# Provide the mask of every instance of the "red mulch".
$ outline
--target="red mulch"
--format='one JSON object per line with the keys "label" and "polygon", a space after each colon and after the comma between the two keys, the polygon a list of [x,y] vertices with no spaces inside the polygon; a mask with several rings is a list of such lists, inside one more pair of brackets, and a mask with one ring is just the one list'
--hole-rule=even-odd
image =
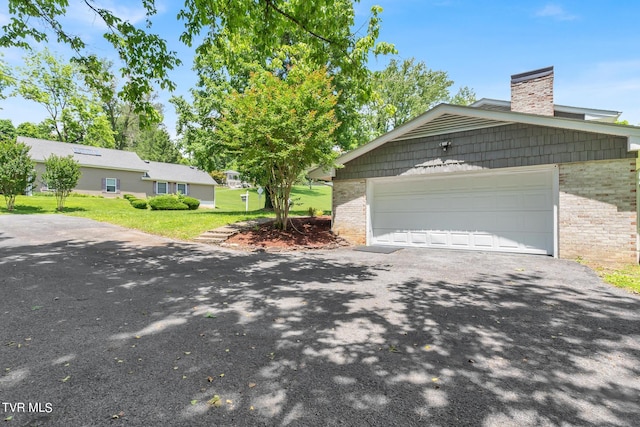
{"label": "red mulch", "polygon": [[251,229],[239,232],[225,241],[226,245],[250,249],[255,248],[287,250],[303,249],[314,248],[312,249],[331,248],[345,245],[344,241],[331,232],[331,216],[322,216],[320,217],[302,217],[290,218],[286,232],[275,228],[273,221],[259,225],[257,229]]}

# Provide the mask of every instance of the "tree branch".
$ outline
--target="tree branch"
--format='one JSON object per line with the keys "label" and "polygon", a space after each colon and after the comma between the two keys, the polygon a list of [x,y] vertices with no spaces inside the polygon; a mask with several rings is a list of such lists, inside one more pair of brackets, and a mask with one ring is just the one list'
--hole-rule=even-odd
{"label": "tree branch", "polygon": [[308,28],[299,20],[293,16],[277,7],[272,0],[265,0],[265,3],[275,11],[301,28],[306,32],[312,36],[320,40],[333,45],[337,44],[336,42],[329,39],[313,31]]}

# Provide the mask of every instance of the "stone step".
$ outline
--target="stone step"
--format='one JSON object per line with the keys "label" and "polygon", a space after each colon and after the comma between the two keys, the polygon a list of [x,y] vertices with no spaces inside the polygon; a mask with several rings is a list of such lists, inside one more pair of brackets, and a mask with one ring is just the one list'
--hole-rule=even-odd
{"label": "stone step", "polygon": [[215,238],[226,238],[236,233],[235,231],[228,231],[230,232],[222,231],[217,231],[213,230],[215,231],[208,231],[203,233],[200,237]]}
{"label": "stone step", "polygon": [[226,239],[226,237],[209,237],[199,236],[194,239],[195,241],[200,243],[215,244],[223,243]]}
{"label": "stone step", "polygon": [[251,228],[268,221],[273,220],[268,218],[259,218],[254,220],[233,224],[226,225],[213,230],[206,231],[194,239],[196,242],[208,244],[220,244],[225,242],[231,236],[245,229]]}

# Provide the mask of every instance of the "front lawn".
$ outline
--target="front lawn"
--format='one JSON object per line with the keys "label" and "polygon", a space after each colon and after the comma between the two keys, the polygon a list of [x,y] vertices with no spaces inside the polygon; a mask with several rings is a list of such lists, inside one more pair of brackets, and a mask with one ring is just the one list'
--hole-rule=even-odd
{"label": "front lawn", "polygon": [[[239,195],[247,190],[231,190],[224,188],[216,188],[217,206],[216,210],[203,208],[193,211],[155,211],[134,209],[127,200],[119,198],[115,199],[108,198],[71,196],[66,200],[64,214],[92,219],[171,238],[190,240],[209,230],[228,224],[260,217],[273,216],[272,212],[261,211],[264,201],[264,197],[259,201],[255,189],[249,191],[250,210],[246,213]],[[308,186],[294,187],[292,215],[307,215],[309,206],[330,213],[331,199],[331,187],[323,186],[314,186],[310,191]],[[23,214],[56,213],[56,200],[53,196],[36,195],[32,196],[18,196],[13,214]],[[0,213],[7,213],[6,206],[2,204]]]}
{"label": "front lawn", "polygon": [[640,293],[640,266],[636,265],[631,265],[615,270],[600,270],[599,273],[605,282],[613,285],[636,293]]}
{"label": "front lawn", "polygon": [[[298,214],[302,214],[299,212],[307,212],[310,207],[325,211],[325,213],[331,212],[331,187],[324,185],[318,185],[311,188],[307,186],[296,186],[292,191],[292,201],[293,205],[292,210]],[[242,201],[240,196],[249,192],[249,211],[259,210],[264,206],[265,198],[264,193],[260,196],[255,188],[251,189],[230,189],[222,187],[216,189],[216,204],[217,210],[224,211],[234,211],[236,212],[245,210],[245,202]]]}

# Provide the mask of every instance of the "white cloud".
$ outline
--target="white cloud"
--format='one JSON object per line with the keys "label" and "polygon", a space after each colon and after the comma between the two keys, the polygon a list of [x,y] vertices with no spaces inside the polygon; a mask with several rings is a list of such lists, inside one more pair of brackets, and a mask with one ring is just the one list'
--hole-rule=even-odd
{"label": "white cloud", "polygon": [[550,3],[546,5],[541,9],[536,12],[536,16],[541,17],[546,17],[562,21],[571,21],[577,19],[579,16],[572,14],[559,5]]}

